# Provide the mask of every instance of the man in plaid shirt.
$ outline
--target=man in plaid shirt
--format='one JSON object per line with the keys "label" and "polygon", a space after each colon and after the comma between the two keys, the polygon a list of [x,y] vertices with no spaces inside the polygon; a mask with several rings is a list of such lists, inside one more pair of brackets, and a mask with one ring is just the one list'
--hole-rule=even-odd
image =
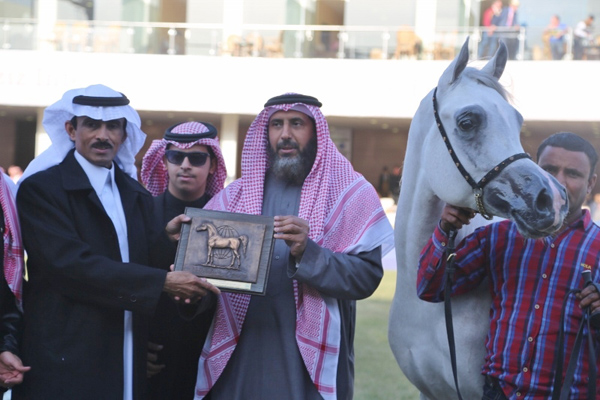
{"label": "man in plaid shirt", "polygon": [[[539,147],[537,155],[539,165],[558,180],[568,190],[569,210],[563,226],[557,234],[540,239],[527,239],[519,234],[514,223],[507,220],[481,227],[462,241],[456,248],[456,269],[452,294],[457,295],[477,287],[487,276],[492,299],[490,311],[490,329],[485,343],[487,352],[481,373],[486,377],[483,399],[523,399],[538,400],[551,398],[561,310],[563,299],[569,290],[582,288],[584,284],[581,272],[585,269],[591,269],[594,282],[600,281],[599,259],[600,255],[600,228],[592,222],[589,211],[580,209],[596,183],[595,165],[599,156],[589,142],[572,133],[558,133],[545,140]],[[419,298],[437,303],[443,300],[445,262],[444,251],[451,228],[459,229],[475,215],[471,210],[445,205],[439,225],[421,254],[417,286]],[[590,306],[592,312],[600,310],[600,295],[591,287],[587,287],[576,297],[571,295],[566,304],[565,339],[567,354],[571,353],[584,308]],[[572,399],[588,398],[588,380],[599,378],[589,376],[588,351],[581,351],[578,358],[570,394]],[[593,335],[596,345],[600,344],[600,330],[596,326],[591,333],[584,329],[584,335]]]}

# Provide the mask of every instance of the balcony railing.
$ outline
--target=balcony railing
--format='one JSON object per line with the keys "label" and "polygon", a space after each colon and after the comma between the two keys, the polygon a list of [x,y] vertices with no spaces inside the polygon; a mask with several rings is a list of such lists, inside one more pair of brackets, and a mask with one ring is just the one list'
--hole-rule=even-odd
{"label": "balcony railing", "polygon": [[[412,59],[445,60],[454,58],[466,38],[470,36],[470,50],[475,59],[482,44],[482,28],[439,27],[433,32],[420,32],[409,27],[294,25],[246,25],[232,27],[222,24],[115,22],[71,20],[59,20],[50,26],[31,19],[0,19],[0,45],[6,49],[123,53],[249,57],[381,59]],[[544,27],[522,27],[515,30],[497,29],[495,35],[514,48],[513,60],[551,59],[548,40],[544,38]],[[593,42],[586,45],[587,59],[598,59],[600,55],[599,47]],[[572,30],[565,35],[565,59],[570,59],[572,52]]]}

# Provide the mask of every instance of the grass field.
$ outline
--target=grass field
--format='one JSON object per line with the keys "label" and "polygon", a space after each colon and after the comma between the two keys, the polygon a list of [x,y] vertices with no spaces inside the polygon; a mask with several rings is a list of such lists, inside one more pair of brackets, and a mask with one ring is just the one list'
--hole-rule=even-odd
{"label": "grass field", "polygon": [[355,365],[355,400],[418,400],[419,396],[417,391],[404,376],[395,360],[388,343],[387,334],[389,310],[395,287],[396,277],[396,271],[386,270],[382,281],[376,292],[368,299],[359,301],[357,307],[357,320],[356,333],[354,345],[356,358]]}

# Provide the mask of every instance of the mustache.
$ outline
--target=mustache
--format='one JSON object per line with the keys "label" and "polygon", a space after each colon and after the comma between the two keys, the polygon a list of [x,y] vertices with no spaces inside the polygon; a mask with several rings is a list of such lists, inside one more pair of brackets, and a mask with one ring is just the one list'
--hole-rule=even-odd
{"label": "mustache", "polygon": [[276,149],[279,150],[284,148],[288,149],[292,148],[298,150],[299,148],[298,142],[297,144],[296,142],[289,139],[284,139],[277,143]]}
{"label": "mustache", "polygon": [[92,144],[92,148],[102,149],[112,149],[113,147],[109,142],[103,141],[99,141]]}

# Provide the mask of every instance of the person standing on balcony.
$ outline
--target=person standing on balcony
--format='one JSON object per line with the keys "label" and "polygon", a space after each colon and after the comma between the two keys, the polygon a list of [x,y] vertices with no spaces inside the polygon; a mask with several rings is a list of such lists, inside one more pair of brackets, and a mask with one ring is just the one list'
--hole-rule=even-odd
{"label": "person standing on balcony", "polygon": [[140,130],[140,118],[124,95],[100,84],[67,91],[60,100],[45,109],[43,123],[53,145],[30,163],[20,181],[17,200],[24,244],[28,255],[28,280],[24,285],[24,321],[22,358],[31,368],[24,382],[13,389],[13,399],[109,399],[146,400],[146,371],[148,322],[163,291],[189,302],[197,301],[211,291],[220,293],[217,288],[188,272],[179,271],[171,272],[149,266],[159,258],[164,249],[164,235],[177,240],[182,222],[190,221],[184,215],[176,218],[165,227],[155,218],[152,197],[136,180],[135,156],[147,136]]}
{"label": "person standing on balcony", "polygon": [[[208,201],[223,188],[227,174],[225,164],[218,141],[216,128],[207,122],[194,122],[178,123],[166,130],[163,139],[154,141],[143,158],[141,177],[143,183],[154,197],[155,217],[164,225],[177,216],[184,213],[186,207],[203,208]],[[205,310],[192,320],[185,320],[181,318],[175,302],[163,292],[150,326],[149,363],[149,399],[157,400],[184,399],[192,399],[194,395],[199,357],[213,317],[216,301],[214,296],[207,297],[201,302]],[[164,245],[169,249],[160,255],[164,260],[159,264],[168,266],[174,262],[177,248],[176,243],[167,241]]]}
{"label": "person standing on balcony", "polygon": [[567,31],[567,27],[564,23],[560,22],[560,17],[557,15],[552,15],[549,26],[544,30],[549,36],[549,43],[553,61],[554,60],[561,60],[565,53],[565,45],[564,36]]}
{"label": "person standing on balcony", "polygon": [[515,61],[519,46],[519,34],[520,26],[518,20],[518,9],[520,5],[520,0],[510,0],[509,5],[503,8],[498,20],[499,20],[500,31],[498,29],[498,37],[500,37],[504,40],[507,47],[509,59]]}
{"label": "person standing on balcony", "polygon": [[585,47],[589,44],[587,43],[593,42],[593,29],[592,24],[594,20],[594,15],[589,15],[586,19],[579,22],[576,26],[573,32],[573,58],[576,60],[582,60],[584,55]]}
{"label": "person standing on balcony", "polygon": [[495,0],[484,12],[482,22],[483,29],[482,32],[482,38],[479,49],[479,58],[486,58],[490,57],[495,53],[498,43],[497,36],[494,35],[497,25],[499,22],[499,18],[502,11],[502,0]]}
{"label": "person standing on balcony", "polygon": [[328,125],[320,109],[321,103],[314,97],[289,93],[269,99],[248,130],[242,154],[242,176],[214,197],[205,208],[274,217],[275,241],[265,296],[257,296],[223,293],[220,298],[214,320],[199,362],[196,399],[209,398],[213,400],[245,399],[328,400],[353,398],[354,358],[353,344],[356,300],[368,297],[375,291],[383,275],[381,256],[393,247],[393,232],[376,191],[337,149],[330,136]]}

